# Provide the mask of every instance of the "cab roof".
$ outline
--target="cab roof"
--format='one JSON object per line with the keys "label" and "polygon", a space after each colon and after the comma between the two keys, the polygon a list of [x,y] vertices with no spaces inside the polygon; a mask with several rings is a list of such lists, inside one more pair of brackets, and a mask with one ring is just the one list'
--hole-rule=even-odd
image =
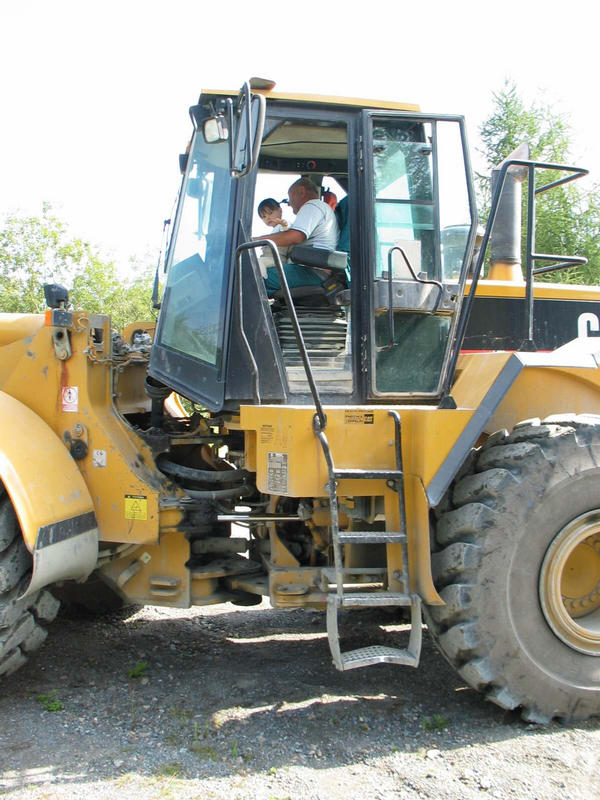
{"label": "cab roof", "polygon": [[[369,109],[395,110],[413,112],[420,112],[420,107],[415,104],[393,101],[346,97],[341,97],[311,94],[297,93],[275,92],[268,88],[256,87],[252,84],[252,91],[264,95],[269,101],[283,101],[306,104],[317,104],[364,108]],[[227,90],[207,89],[201,91],[201,97],[206,95],[225,96],[237,96],[240,90]]]}

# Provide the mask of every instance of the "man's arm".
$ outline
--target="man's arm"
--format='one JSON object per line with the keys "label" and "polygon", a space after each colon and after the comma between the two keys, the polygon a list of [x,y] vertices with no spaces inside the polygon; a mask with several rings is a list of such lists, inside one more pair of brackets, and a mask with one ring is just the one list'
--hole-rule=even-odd
{"label": "man's arm", "polygon": [[253,241],[256,241],[264,239],[269,239],[277,246],[281,247],[292,246],[296,244],[301,244],[307,238],[305,234],[298,230],[292,228],[285,231],[253,237]]}

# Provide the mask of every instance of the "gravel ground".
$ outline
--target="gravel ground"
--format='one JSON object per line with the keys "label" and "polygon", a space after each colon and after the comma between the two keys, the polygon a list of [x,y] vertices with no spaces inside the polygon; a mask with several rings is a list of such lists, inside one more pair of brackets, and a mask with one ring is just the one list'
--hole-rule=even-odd
{"label": "gravel ground", "polygon": [[[67,798],[219,798],[269,800],[340,800],[350,798],[431,799],[508,798],[550,800],[600,797],[600,721],[570,727],[530,725],[488,703],[463,684],[426,638],[419,670],[383,665],[341,674],[332,667],[327,643],[324,612],[276,611],[263,602],[263,607],[239,610],[230,605],[181,611],[148,607],[129,616],[123,613],[99,619],[60,618],[52,625],[47,643],[30,664],[4,681],[0,689],[0,794],[15,800]],[[344,619],[356,647],[381,632],[370,609]],[[401,626],[386,624],[386,630],[406,636]]]}

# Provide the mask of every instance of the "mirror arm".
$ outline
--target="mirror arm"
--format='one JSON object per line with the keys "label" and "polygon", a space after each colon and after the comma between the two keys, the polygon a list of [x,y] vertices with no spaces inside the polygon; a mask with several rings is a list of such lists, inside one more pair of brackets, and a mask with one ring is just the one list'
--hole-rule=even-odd
{"label": "mirror arm", "polygon": [[[262,133],[264,126],[266,103],[265,97],[259,94],[252,96],[249,82],[245,82],[240,92],[242,96],[239,108],[243,107],[245,102],[246,130],[246,164],[243,169],[239,170],[234,166],[240,132],[240,127],[238,126],[235,138],[230,135],[229,141],[230,145],[230,172],[233,178],[242,178],[251,172],[257,162],[262,139]],[[258,117],[254,142],[252,142],[252,103],[254,99],[259,103],[258,112]],[[233,102],[229,97],[227,101],[228,117],[230,131],[234,131],[234,115]]]}

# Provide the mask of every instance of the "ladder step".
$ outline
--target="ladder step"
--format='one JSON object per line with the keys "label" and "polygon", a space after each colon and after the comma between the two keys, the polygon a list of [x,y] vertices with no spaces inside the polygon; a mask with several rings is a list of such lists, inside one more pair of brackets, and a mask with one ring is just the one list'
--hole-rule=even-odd
{"label": "ladder step", "polygon": [[334,469],[332,473],[335,479],[378,479],[389,480],[402,477],[404,473],[400,470],[390,470],[392,469],[376,470],[346,469]]}
{"label": "ladder step", "polygon": [[352,530],[350,531],[341,531],[337,534],[337,538],[340,543],[349,544],[353,543],[357,544],[368,543],[401,543],[406,541],[406,534],[401,532],[389,531],[360,531]]}
{"label": "ladder step", "polygon": [[403,649],[379,645],[374,645],[351,650],[341,654],[342,662],[344,670],[377,664],[378,663],[388,663],[412,666],[418,666],[419,656],[407,649]]}
{"label": "ladder step", "polygon": [[[421,598],[417,595],[404,595],[388,593],[375,593],[371,595],[357,594],[350,596],[329,595],[327,611],[327,629],[329,645],[335,666],[341,671],[379,663],[390,663],[417,667],[419,662],[422,640]],[[377,605],[383,605],[381,598],[382,594],[392,600],[394,605],[409,605],[411,610],[410,632],[408,645],[405,649],[380,645],[372,645],[341,653],[338,625],[338,609],[342,606],[351,605],[353,600],[363,601],[356,605],[370,605],[372,599],[378,599]]]}
{"label": "ladder step", "polygon": [[340,597],[342,607],[368,607],[391,606],[399,606],[410,607],[413,603],[410,595],[403,593],[386,592],[365,592],[348,594]]}
{"label": "ladder step", "polygon": [[[368,579],[361,582],[380,582],[387,574],[387,567],[357,567],[355,568],[341,568],[339,571],[344,578],[349,577]],[[337,570],[333,567],[321,568],[321,572],[330,583],[337,583]]]}

